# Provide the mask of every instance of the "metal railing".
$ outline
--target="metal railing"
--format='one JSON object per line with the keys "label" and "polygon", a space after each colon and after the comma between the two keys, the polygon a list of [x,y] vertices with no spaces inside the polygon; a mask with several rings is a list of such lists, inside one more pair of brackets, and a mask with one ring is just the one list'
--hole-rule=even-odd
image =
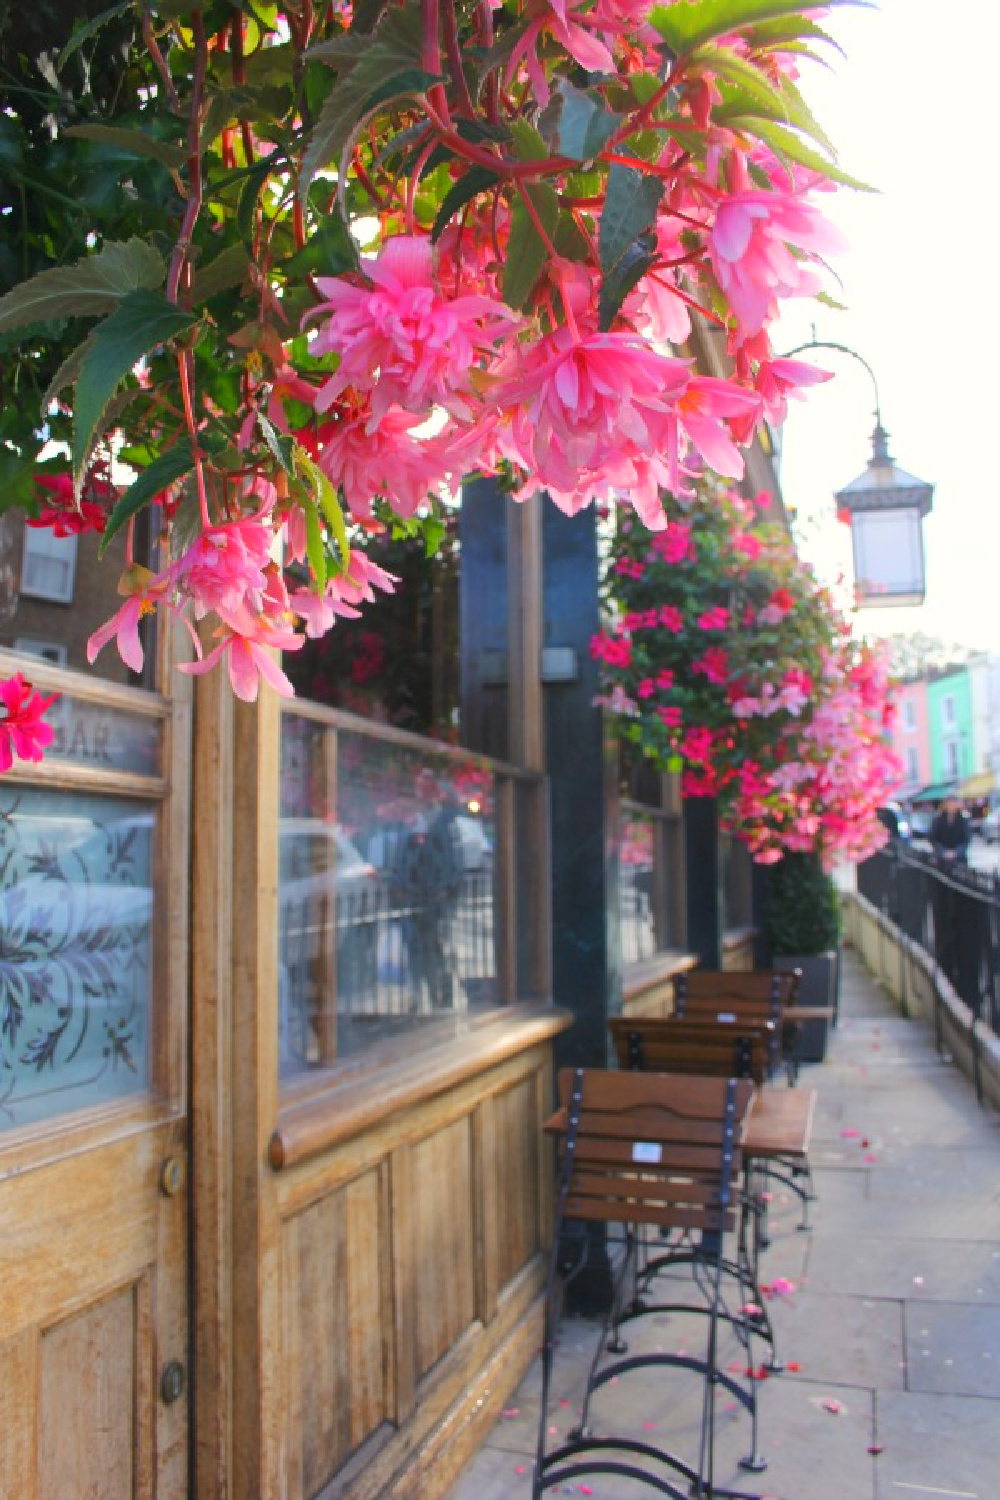
{"label": "metal railing", "polygon": [[942,861],[932,855],[922,855],[898,843],[885,848],[857,867],[858,892],[881,910],[912,941],[933,958],[969,1012],[996,1035],[1000,1035],[1000,875]]}

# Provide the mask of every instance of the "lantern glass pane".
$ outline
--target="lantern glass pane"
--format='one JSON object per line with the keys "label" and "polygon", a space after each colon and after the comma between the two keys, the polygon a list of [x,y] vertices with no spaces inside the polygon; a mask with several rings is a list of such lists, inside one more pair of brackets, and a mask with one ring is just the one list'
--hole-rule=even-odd
{"label": "lantern glass pane", "polygon": [[921,525],[919,511],[914,508],[854,513],[851,518],[854,555],[856,596],[859,604],[870,607],[882,605],[919,604],[924,598],[924,570]]}

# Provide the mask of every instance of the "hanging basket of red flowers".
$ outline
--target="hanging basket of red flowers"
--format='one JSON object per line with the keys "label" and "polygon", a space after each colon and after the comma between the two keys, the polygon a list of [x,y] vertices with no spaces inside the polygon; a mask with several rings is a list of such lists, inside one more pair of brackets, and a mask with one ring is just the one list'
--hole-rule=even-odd
{"label": "hanging basket of red flowers", "polygon": [[691,499],[666,498],[667,526],[651,538],[625,515],[619,516],[607,573],[608,627],[592,640],[592,652],[602,663],[606,690],[600,702],[619,722],[621,733],[660,768],[680,772],[683,796],[715,796],[723,826],[737,834],[760,862],[774,862],[787,851],[820,851],[828,864],[838,857],[860,858],[879,845],[885,835],[874,814],[899,782],[901,767],[885,741],[889,715],[886,668],[875,648],[854,639],[832,596],[798,555],[784,526],[760,519],[760,506],[706,478]]}

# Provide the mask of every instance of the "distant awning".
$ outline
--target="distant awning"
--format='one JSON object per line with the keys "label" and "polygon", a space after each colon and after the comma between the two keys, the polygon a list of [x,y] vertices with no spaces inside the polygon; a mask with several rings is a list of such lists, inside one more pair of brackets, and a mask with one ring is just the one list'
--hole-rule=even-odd
{"label": "distant awning", "polygon": [[932,784],[925,787],[909,800],[914,805],[933,802],[941,800],[948,796],[956,793],[957,783],[953,780],[940,783]]}
{"label": "distant awning", "polygon": [[977,799],[986,799],[996,788],[996,775],[991,769],[974,774],[963,781],[958,788],[958,794],[964,798]]}

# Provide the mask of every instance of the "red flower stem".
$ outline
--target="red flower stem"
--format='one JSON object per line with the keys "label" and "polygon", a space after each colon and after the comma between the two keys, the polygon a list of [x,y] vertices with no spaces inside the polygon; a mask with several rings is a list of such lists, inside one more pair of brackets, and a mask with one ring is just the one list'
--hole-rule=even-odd
{"label": "red flower stem", "polygon": [[474,118],[475,111],[467,85],[459,42],[454,0],[442,0],[441,20],[445,46],[457,94],[457,112],[469,118]]}
{"label": "red flower stem", "polygon": [[147,52],[161,78],[169,109],[176,114],[183,114],[177,91],[165,60],[161,52],[154,33],[150,11],[144,7],[142,21],[142,33]]}
{"label": "red flower stem", "polygon": [[178,364],[185,419],[192,445],[200,510],[204,527],[211,525],[202,457],[197,441],[197,424],[195,418],[193,396],[193,355],[190,350],[181,350],[178,355]]}
{"label": "red flower stem", "polygon": [[174,247],[167,280],[166,295],[169,301],[177,303],[182,271],[191,246],[193,232],[202,204],[202,181],[200,132],[204,92],[207,72],[208,48],[202,12],[196,9],[192,14],[192,28],[195,44],[195,55],[187,136],[188,158],[188,199],[178,239]]}
{"label": "red flower stem", "polygon": [[[484,87],[487,117],[495,124],[499,124],[499,88],[496,70],[491,70],[488,75]],[[480,0],[478,15],[481,46],[487,51],[492,47],[494,38],[492,18],[492,8],[490,0]]]}
{"label": "red flower stem", "polygon": [[[232,60],[233,82],[238,86],[244,84],[246,79],[244,47],[244,17],[237,9],[234,13],[231,25],[231,38],[230,49]],[[240,123],[240,129],[245,155],[245,166],[249,167],[254,162],[254,150],[249,121],[243,119]]]}
{"label": "red flower stem", "polygon": [[[438,76],[442,73],[440,46],[440,15],[439,0],[421,0],[421,9],[423,24],[423,37],[422,60],[424,70],[428,73]],[[446,93],[443,84],[435,84],[428,92],[428,102],[433,104],[433,108],[447,128],[451,124]]]}

